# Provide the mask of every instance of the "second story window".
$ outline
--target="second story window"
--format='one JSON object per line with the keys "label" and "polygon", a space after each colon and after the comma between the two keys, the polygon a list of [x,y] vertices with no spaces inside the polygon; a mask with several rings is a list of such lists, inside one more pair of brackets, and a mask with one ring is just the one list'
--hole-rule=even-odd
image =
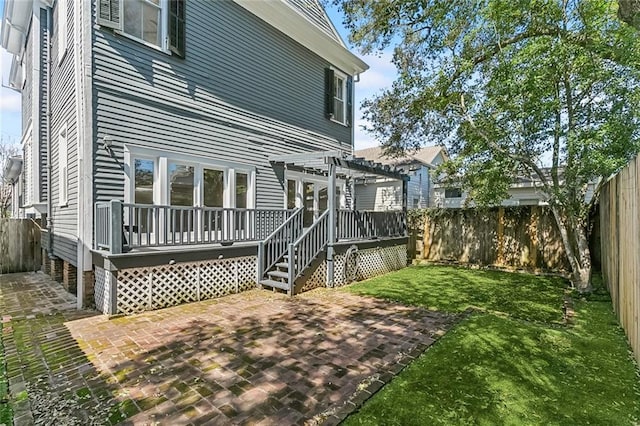
{"label": "second story window", "polygon": [[160,4],[160,0],[129,0],[122,3],[124,17],[123,28],[123,32],[139,39],[162,48],[162,35],[163,31],[162,20],[162,9]]}
{"label": "second story window", "polygon": [[345,115],[346,109],[345,105],[346,101],[346,80],[343,76],[336,73],[334,76],[334,100],[333,98],[334,106],[334,119],[342,124],[346,123]]}
{"label": "second story window", "polygon": [[171,53],[180,57],[185,57],[185,34],[186,30],[185,21],[186,16],[185,9],[185,0],[98,0],[98,22],[102,27],[111,28],[122,34],[129,36],[144,43],[155,46],[167,53]]}
{"label": "second story window", "polygon": [[325,112],[328,119],[347,126],[351,126],[352,106],[352,78],[349,76],[331,68],[325,68]]}

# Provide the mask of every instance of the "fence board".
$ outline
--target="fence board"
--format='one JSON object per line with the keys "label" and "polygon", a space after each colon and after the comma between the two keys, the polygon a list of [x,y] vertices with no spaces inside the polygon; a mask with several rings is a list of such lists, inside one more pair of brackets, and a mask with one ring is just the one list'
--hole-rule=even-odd
{"label": "fence board", "polygon": [[40,269],[41,261],[41,247],[40,228],[36,222],[30,219],[0,219],[0,274],[31,271],[36,271]]}
{"label": "fence board", "polygon": [[414,221],[410,234],[415,232],[416,225],[423,229],[422,238],[415,236],[417,258],[433,261],[452,261],[462,263],[554,270],[568,270],[568,265],[563,245],[551,212],[546,208],[535,206],[521,206],[519,207],[504,207],[488,209],[442,209],[425,214],[423,227],[421,220]]}
{"label": "fence board", "polygon": [[600,214],[602,262],[603,278],[610,292],[614,309],[627,336],[637,361],[640,362],[640,214],[640,155],[617,175],[604,185],[601,195]]}

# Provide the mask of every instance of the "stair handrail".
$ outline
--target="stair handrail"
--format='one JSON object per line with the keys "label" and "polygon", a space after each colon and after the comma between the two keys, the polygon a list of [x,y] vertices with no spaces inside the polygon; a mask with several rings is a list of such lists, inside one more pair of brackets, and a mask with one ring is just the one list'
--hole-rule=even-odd
{"label": "stair handrail", "polygon": [[[258,268],[257,273],[258,282],[264,279],[265,272],[272,268],[284,255],[287,252],[289,243],[296,240],[302,232],[303,228],[303,218],[302,216],[303,208],[299,208],[294,211],[292,215],[288,218],[270,234],[263,240],[258,243]],[[280,238],[276,241],[276,237]]]}
{"label": "stair handrail", "polygon": [[299,238],[289,245],[288,255],[289,255],[288,281],[290,294],[293,290],[293,286],[295,281],[328,244],[328,233],[327,231],[329,210],[325,210]]}

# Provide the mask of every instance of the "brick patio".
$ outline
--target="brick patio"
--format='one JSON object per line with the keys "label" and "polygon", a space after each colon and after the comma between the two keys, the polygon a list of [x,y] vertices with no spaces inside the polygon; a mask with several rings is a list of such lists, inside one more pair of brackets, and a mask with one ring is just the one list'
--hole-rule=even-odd
{"label": "brick patio", "polygon": [[[363,397],[362,389],[371,382],[375,389],[408,362],[407,354],[423,350],[452,325],[454,317],[349,294],[338,290],[317,290],[292,298],[261,290],[111,320],[94,312],[74,311],[75,302],[60,286],[42,274],[0,275],[0,307],[3,317],[3,336],[11,388],[18,424],[47,424],[54,419],[63,419],[69,424],[129,423],[134,424],[297,424],[327,421],[333,423]],[[29,399],[16,402],[16,395],[25,390]],[[51,410],[58,406],[56,418]]]}

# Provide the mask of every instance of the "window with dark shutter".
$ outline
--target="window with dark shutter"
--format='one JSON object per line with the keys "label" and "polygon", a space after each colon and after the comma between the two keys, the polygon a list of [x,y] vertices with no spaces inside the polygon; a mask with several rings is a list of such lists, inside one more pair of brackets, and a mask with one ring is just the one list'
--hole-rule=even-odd
{"label": "window with dark shutter", "polygon": [[172,52],[183,58],[185,57],[185,0],[170,0],[169,5],[169,47]]}
{"label": "window with dark shutter", "polygon": [[329,68],[325,68],[325,113],[328,119],[333,118],[334,114],[334,71]]}
{"label": "window with dark shutter", "polygon": [[117,29],[121,29],[120,10],[120,0],[98,0],[98,24],[102,26]]}

